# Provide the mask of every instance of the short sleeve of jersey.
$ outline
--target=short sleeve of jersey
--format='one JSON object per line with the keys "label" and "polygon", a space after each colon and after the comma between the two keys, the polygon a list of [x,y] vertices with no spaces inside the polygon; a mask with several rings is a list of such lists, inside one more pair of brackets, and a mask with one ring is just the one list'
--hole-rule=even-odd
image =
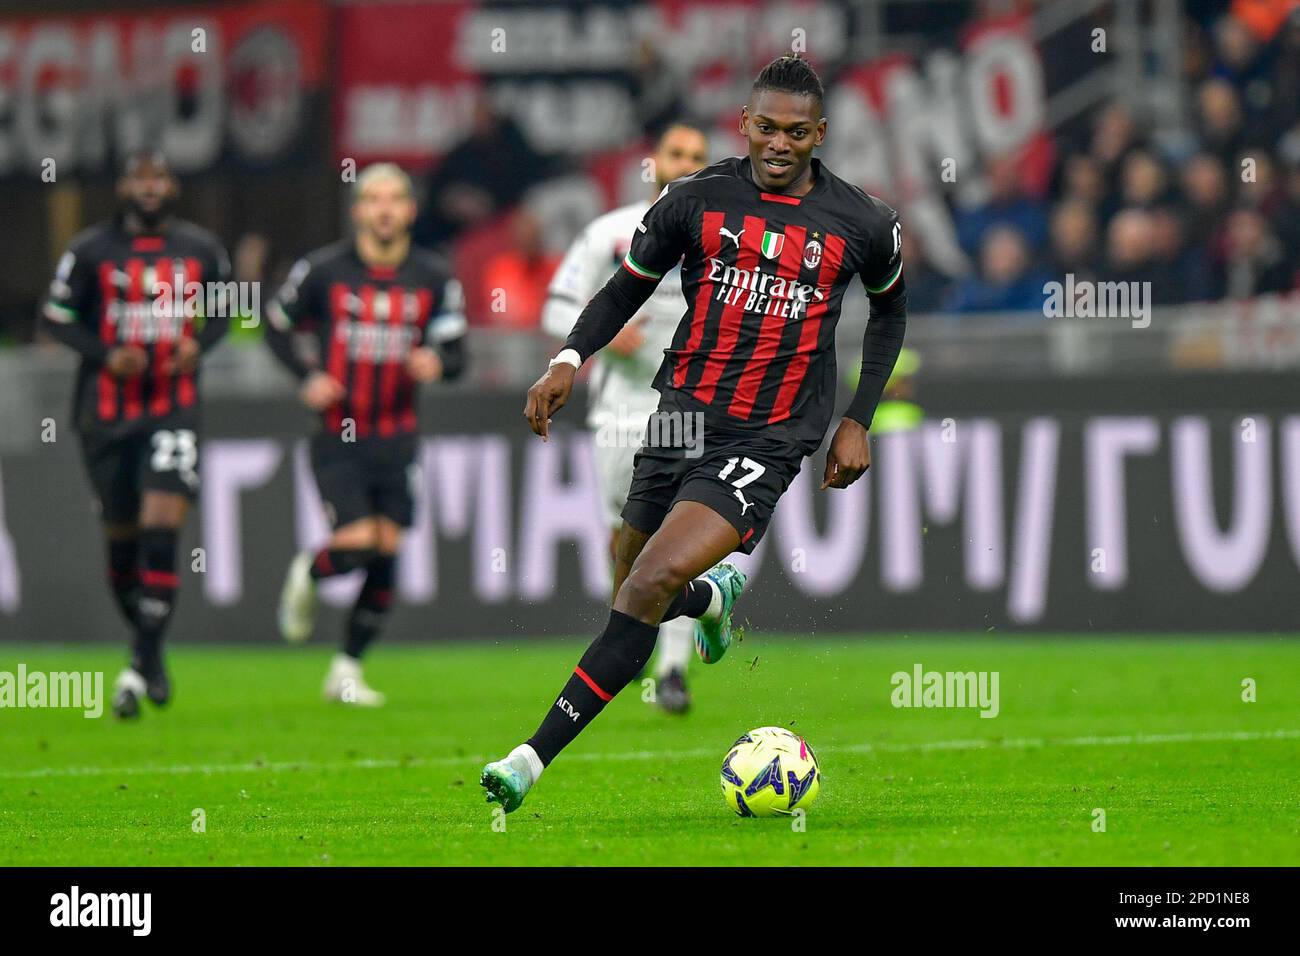
{"label": "short sleeve of jersey", "polygon": [[62,256],[58,262],[55,274],[49,288],[44,310],[45,316],[52,321],[66,324],[89,318],[89,312],[93,305],[95,276],[94,271],[95,267],[83,244],[73,244]]}
{"label": "short sleeve of jersey", "polygon": [[284,282],[269,304],[267,310],[268,319],[279,332],[288,332],[301,323],[317,318],[320,313],[318,271],[310,259],[304,257],[294,264]]}
{"label": "short sleeve of jersey", "polygon": [[682,188],[670,183],[652,205],[634,231],[630,248],[622,264],[628,271],[640,278],[657,281],[677,264],[686,252],[690,241],[687,224],[691,202],[690,197]]}
{"label": "short sleeve of jersey", "polygon": [[869,248],[860,275],[864,287],[869,295],[883,295],[896,286],[902,273],[901,238],[901,226],[897,213],[882,204],[882,211],[888,213],[888,218],[882,217],[869,235]]}

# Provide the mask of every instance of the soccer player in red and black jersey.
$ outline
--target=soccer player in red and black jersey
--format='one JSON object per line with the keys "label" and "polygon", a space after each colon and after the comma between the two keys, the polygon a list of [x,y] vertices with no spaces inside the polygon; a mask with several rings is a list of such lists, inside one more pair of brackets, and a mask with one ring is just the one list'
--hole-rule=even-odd
{"label": "soccer player in red and black jersey", "polygon": [[198,368],[200,356],[219,340],[228,326],[229,259],[214,235],[171,214],[179,186],[162,154],[146,150],[127,157],[117,188],[122,209],[114,219],[92,227],[75,237],[60,261],[43,310],[46,330],[82,355],[72,411],[107,540],[110,583],[120,609],[135,633],[131,665],[117,677],[112,705],[118,717],[136,717],[142,696],[162,706],[171,694],[162,654],[163,637],[174,606],[178,582],[176,554],[178,533],[198,492]]}
{"label": "soccer player in red and black jersey", "polygon": [[[417,384],[458,377],[465,365],[464,337],[466,330],[461,289],[440,257],[411,245],[410,230],[417,210],[410,179],[396,164],[375,164],[358,175],[351,207],[356,235],[315,252],[298,262],[268,307],[267,340],[276,356],[302,383],[301,400],[321,415],[311,439],[311,462],[333,534],[319,552],[299,554],[292,563],[282,593],[278,620],[283,637],[294,642],[306,641],[313,629],[317,580],[365,568],[365,581],[348,621],[342,651],[333,660],[323,691],[327,699],[366,706],[381,706],[384,697],[365,683],[359,660],[376,636],[391,602],[395,563],[402,531],[413,518],[412,486],[417,478]],[[291,334],[295,329],[314,333],[318,362],[313,368],[297,354]]]}
{"label": "soccer player in red and black jersey", "polygon": [[[884,203],[832,174],[812,153],[826,136],[822,83],[805,60],[787,55],[769,64],[756,79],[738,126],[748,141],[748,156],[728,159],[668,185],[638,226],[622,268],[588,304],[559,355],[529,392],[524,413],[534,432],[546,439],[552,415],[567,403],[580,364],[611,341],[679,260],[687,308],[654,382],[662,400],[646,434],[684,439],[644,445],[636,457],[617,555],[614,605],[603,633],[591,644],[532,738],[483,770],[481,784],[509,812],[518,807],[543,770],[640,671],[652,651],[660,622],[681,615],[696,618],[696,647],[705,662],[717,661],[731,641],[731,608],[745,581],[738,569],[721,561],[733,551],[751,552],[770,521],[777,500],[821,442],[833,415],[836,377],[834,343],[844,292],[853,275],[860,276],[871,302],[858,388],[831,441],[821,488],[848,488],[869,466],[868,428],[903,341],[906,311],[897,214]],[[688,441],[687,420],[697,424],[703,447]]]}

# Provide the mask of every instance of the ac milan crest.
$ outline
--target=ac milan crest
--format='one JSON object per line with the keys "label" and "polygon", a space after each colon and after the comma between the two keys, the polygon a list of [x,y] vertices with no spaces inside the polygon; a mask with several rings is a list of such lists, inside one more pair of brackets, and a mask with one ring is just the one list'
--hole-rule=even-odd
{"label": "ac milan crest", "polygon": [[822,245],[817,239],[811,239],[805,244],[803,259],[803,265],[807,268],[811,269],[817,267],[822,259],[823,249]]}

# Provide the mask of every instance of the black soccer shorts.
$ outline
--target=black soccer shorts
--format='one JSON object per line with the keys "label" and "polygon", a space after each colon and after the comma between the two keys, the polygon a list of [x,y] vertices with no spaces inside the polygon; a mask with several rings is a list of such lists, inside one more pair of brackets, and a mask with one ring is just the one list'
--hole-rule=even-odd
{"label": "black soccer shorts", "polygon": [[622,516],[630,527],[649,535],[656,531],[675,502],[685,500],[701,502],[730,522],[741,537],[738,551],[751,554],[769,525],[778,500],[800,471],[803,453],[784,442],[759,436],[727,437],[719,441],[705,440],[702,454],[689,458],[681,448],[662,448],[643,445],[634,458],[632,482]]}
{"label": "black soccer shorts", "polygon": [[106,523],[126,523],[138,520],[142,495],[149,491],[179,494],[191,501],[196,499],[200,489],[199,470],[199,443],[196,418],[188,413],[164,418],[143,420],[125,432],[92,431],[81,433],[83,457],[102,520]]}
{"label": "black soccer shorts", "polygon": [[348,442],[336,434],[322,432],[313,436],[310,447],[312,467],[330,526],[336,529],[365,518],[383,515],[402,528],[411,526],[414,510],[414,491],[419,479],[419,470],[415,460],[418,439],[413,435],[384,438],[369,437]]}

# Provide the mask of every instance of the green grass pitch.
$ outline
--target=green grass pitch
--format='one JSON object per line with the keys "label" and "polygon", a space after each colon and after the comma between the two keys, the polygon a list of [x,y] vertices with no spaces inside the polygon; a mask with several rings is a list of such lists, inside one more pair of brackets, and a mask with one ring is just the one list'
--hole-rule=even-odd
{"label": "green grass pitch", "polygon": [[[692,668],[696,708],[680,719],[645,704],[633,684],[552,767],[519,811],[496,822],[476,783],[480,767],[531,733],[585,645],[579,640],[376,647],[367,677],[390,696],[386,709],[368,712],[326,705],[317,696],[330,648],[172,648],[175,703],[128,725],[64,710],[0,710],[0,865],[528,865],[532,864],[1113,865],[1300,865],[1300,645],[1294,637],[871,636],[853,640],[752,634],[717,665]],[[717,777],[722,756],[741,731],[770,723],[790,727],[812,742],[822,764],[823,790],[799,829],[784,819],[739,819],[724,808]],[[975,710],[897,709],[890,704],[892,674],[920,663],[929,671],[998,671],[1001,714],[985,720]],[[110,684],[122,657],[119,648],[0,646],[0,670],[103,670]],[[1242,701],[1245,678],[1255,680],[1257,701]],[[194,832],[195,810],[203,810],[206,832]]]}

